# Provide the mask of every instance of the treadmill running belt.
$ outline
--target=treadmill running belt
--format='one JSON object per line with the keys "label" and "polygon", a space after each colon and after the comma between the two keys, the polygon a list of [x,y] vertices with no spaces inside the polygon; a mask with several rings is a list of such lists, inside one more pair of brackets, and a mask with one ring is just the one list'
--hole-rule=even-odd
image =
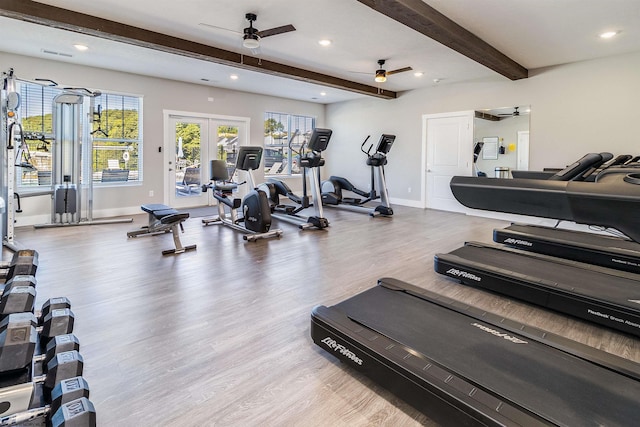
{"label": "treadmill running belt", "polygon": [[480,287],[550,308],[632,334],[640,336],[640,276],[632,274],[534,253],[525,252],[503,246],[490,245],[474,242],[470,242],[447,254],[437,254],[434,260],[434,267],[437,272],[459,280],[464,284]]}
{"label": "treadmill running belt", "polygon": [[[456,391],[462,391],[457,404],[463,413],[473,407],[475,422],[499,425],[537,425],[606,426],[635,424],[640,416],[640,382],[604,367],[540,342],[531,336],[525,336],[502,328],[496,317],[486,313],[472,317],[473,308],[457,309],[443,298],[429,300],[430,293],[420,289],[420,297],[399,288],[413,289],[410,285],[391,279],[381,279],[382,284],[329,308],[318,307],[312,317],[312,334],[316,343],[338,357],[344,356],[326,344],[327,331],[340,332],[340,339],[347,340],[346,346],[364,361],[362,366],[350,363],[377,380],[375,369],[365,365],[373,363],[355,349],[362,348],[362,353],[375,353],[376,333],[396,343],[384,349],[397,346],[406,350],[393,357],[377,353],[373,359],[389,358],[384,363],[393,366],[399,378],[415,384],[412,374],[439,387],[449,386]],[[413,400],[412,404],[429,416],[433,406],[422,408]],[[605,355],[610,360],[631,363],[610,355]],[[631,362],[637,375],[640,368]],[[346,322],[346,329],[335,325]],[[392,283],[391,289],[385,286],[385,282]],[[488,418],[480,421],[479,413]],[[334,319],[340,319],[332,325]]]}

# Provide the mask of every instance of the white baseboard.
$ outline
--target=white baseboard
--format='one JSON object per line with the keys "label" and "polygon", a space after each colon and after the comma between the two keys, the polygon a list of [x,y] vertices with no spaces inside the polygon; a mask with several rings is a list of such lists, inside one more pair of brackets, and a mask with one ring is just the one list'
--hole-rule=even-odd
{"label": "white baseboard", "polygon": [[409,207],[422,208],[422,202],[418,200],[412,200],[404,199],[390,198],[389,200],[392,205],[398,205],[405,206]]}
{"label": "white baseboard", "polygon": [[[95,211],[92,216],[93,219],[110,218],[122,216],[133,215],[143,213],[138,205],[134,207],[128,207]],[[47,224],[51,223],[51,214],[43,214],[24,216],[20,214],[16,214],[15,219],[15,226],[17,227],[38,225],[39,224]]]}

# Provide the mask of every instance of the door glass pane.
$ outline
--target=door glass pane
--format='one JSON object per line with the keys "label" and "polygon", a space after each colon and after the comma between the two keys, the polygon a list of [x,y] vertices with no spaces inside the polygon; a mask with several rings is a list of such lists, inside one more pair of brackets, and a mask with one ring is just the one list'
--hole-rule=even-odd
{"label": "door glass pane", "polygon": [[176,197],[196,197],[201,195],[201,157],[202,129],[200,124],[187,122],[178,122],[175,127],[176,149],[176,175],[175,191]]}
{"label": "door glass pane", "polygon": [[235,167],[237,150],[238,150],[238,139],[239,129],[237,126],[223,125],[219,125],[217,128],[217,158],[226,161],[230,178],[233,175]]}

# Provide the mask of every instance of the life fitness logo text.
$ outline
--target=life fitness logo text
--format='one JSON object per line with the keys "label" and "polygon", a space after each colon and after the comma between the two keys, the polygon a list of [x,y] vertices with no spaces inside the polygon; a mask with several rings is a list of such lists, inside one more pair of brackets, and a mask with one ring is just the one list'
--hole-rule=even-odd
{"label": "life fitness logo text", "polygon": [[512,238],[508,238],[506,239],[505,239],[504,243],[509,244],[524,246],[528,246],[530,247],[534,245],[530,242],[525,240],[521,240]]}
{"label": "life fitness logo text", "polygon": [[459,270],[454,268],[450,268],[446,273],[448,274],[456,277],[460,277],[472,280],[479,282],[483,279],[471,273],[464,271]]}
{"label": "life fitness logo text", "polygon": [[355,363],[361,366],[363,363],[362,359],[358,358],[354,353],[342,345],[337,343],[336,341],[329,337],[325,337],[321,342],[327,346],[335,352],[337,352],[344,356]]}
{"label": "life fitness logo text", "polygon": [[528,342],[515,337],[508,334],[491,328],[480,324],[476,322],[470,324],[483,331],[493,335],[499,337],[516,344],[527,344]]}

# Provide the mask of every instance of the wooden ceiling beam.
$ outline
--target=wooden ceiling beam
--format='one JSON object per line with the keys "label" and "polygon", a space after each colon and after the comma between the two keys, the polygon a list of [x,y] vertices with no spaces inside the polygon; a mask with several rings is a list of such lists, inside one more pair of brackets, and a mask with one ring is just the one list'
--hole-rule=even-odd
{"label": "wooden ceiling beam", "polygon": [[487,43],[469,31],[462,27],[421,0],[357,0],[361,3],[411,28],[504,76],[512,80],[528,78],[528,70]]}
{"label": "wooden ceiling beam", "polygon": [[141,47],[186,57],[301,81],[385,99],[397,98],[397,93],[371,86],[299,68],[262,59],[167,35],[77,12],[27,0],[0,0],[0,16],[16,19],[28,22]]}

